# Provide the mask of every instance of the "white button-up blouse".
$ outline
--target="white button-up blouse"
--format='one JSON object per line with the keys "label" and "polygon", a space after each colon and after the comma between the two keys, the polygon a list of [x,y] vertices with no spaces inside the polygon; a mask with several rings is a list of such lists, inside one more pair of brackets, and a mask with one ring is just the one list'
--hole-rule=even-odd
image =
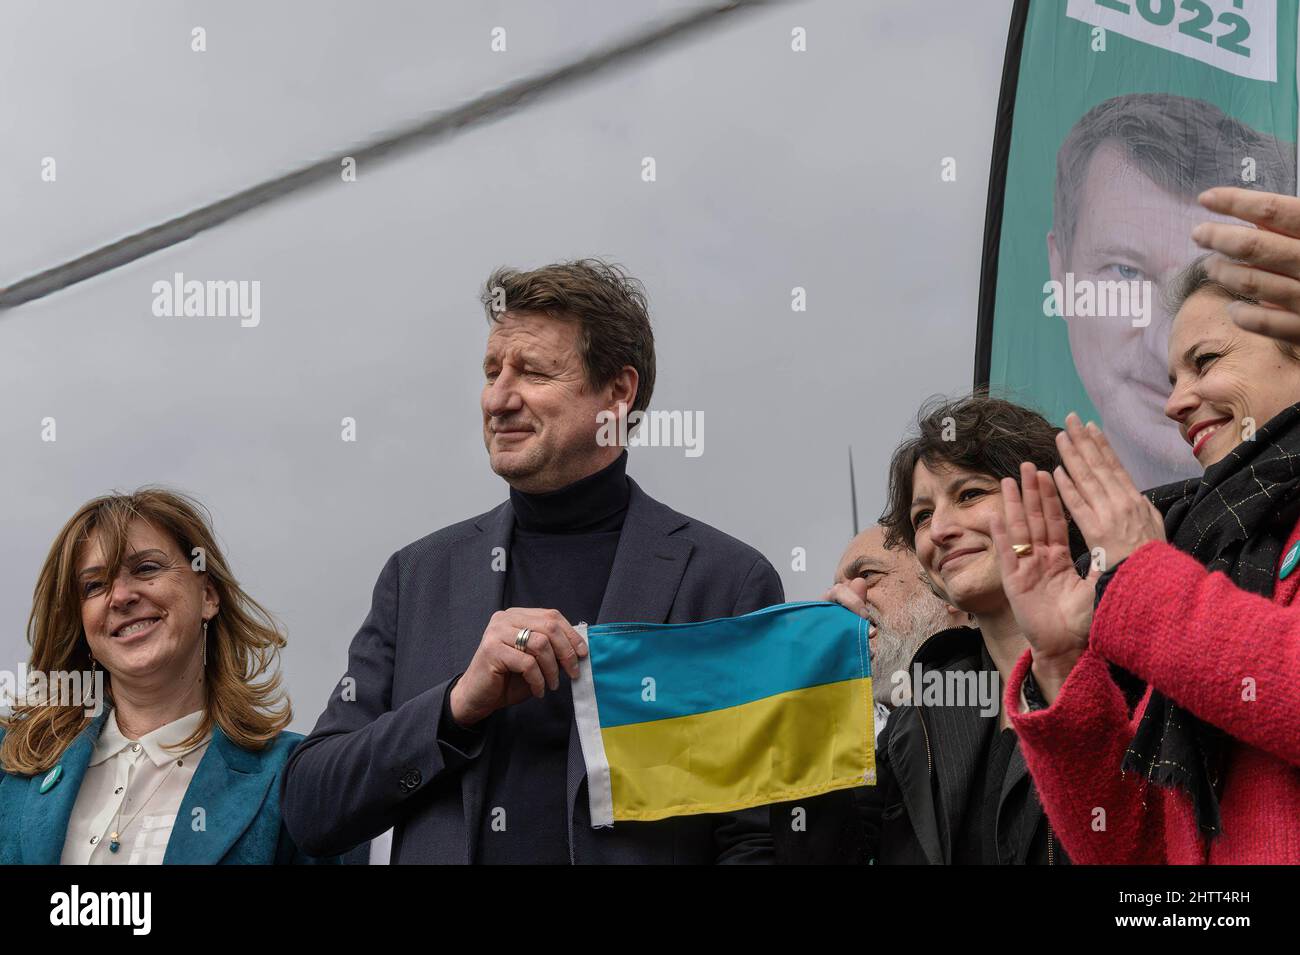
{"label": "white button-up blouse", "polygon": [[[106,718],[71,813],[60,864],[161,864],[187,787],[211,739],[211,733],[188,751],[164,748],[184,741],[202,721],[203,711],[196,711],[146,734],[137,741],[127,739],[118,728],[115,711]],[[118,848],[112,848],[114,831]]]}

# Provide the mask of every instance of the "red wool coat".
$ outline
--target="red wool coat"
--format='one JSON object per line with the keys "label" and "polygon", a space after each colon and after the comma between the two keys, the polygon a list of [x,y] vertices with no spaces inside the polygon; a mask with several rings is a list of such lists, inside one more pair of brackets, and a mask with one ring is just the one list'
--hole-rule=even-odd
{"label": "red wool coat", "polygon": [[[1209,574],[1200,562],[1166,543],[1148,543],[1130,555],[1111,579],[1093,620],[1089,643],[1050,708],[1020,714],[1020,688],[1032,660],[1026,651],[1008,682],[1005,702],[1044,809],[1072,861],[1083,864],[1300,864],[1300,606],[1292,606],[1300,586],[1300,568],[1276,584],[1272,600],[1241,590],[1222,573]],[[1221,802],[1222,831],[1208,841],[1197,828],[1189,795],[1119,770],[1152,690],[1129,719],[1122,692],[1109,675],[1108,660],[1134,674],[1181,707],[1229,734]],[[1298,524],[1283,553],[1300,539]]]}

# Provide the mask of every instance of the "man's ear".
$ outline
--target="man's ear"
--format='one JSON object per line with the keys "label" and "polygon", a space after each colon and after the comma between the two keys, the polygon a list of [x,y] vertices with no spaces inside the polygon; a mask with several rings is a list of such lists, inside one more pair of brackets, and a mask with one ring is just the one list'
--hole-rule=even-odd
{"label": "man's ear", "polygon": [[639,375],[636,369],[630,365],[625,365],[614,377],[609,386],[609,405],[611,411],[617,411],[619,405],[623,404],[630,409],[636,400],[639,384]]}
{"label": "man's ear", "polygon": [[1064,285],[1065,279],[1065,268],[1061,251],[1054,231],[1050,231],[1047,235],[1047,248],[1049,264],[1049,272],[1052,280]]}

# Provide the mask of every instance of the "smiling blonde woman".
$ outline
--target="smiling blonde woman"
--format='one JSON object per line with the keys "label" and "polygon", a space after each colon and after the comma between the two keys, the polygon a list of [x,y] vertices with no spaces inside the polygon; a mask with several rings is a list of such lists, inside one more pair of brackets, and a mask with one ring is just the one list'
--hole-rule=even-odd
{"label": "smiling blonde woman", "polygon": [[[1300,363],[1293,345],[1243,329],[1232,320],[1235,305],[1258,306],[1258,300],[1217,283],[1199,260],[1181,277],[1169,351],[1170,394],[1165,410],[1205,471],[1202,477],[1140,493],[1099,427],[1070,415],[1060,445],[1064,466],[1050,475],[1025,465],[1019,491],[1013,480],[1004,482],[1002,529],[996,543],[1012,608],[1029,644],[1007,685],[1006,703],[1047,812],[1073,859],[1090,864],[1300,864],[1300,694],[1296,679],[1300,652],[1300,472]],[[1065,551],[1062,501],[1106,572],[1086,581],[1077,576]],[[1114,680],[1116,666],[1147,684],[1136,711],[1127,704]],[[1028,543],[1030,552],[1015,553],[1014,542]]]}
{"label": "smiling blonde woman", "polygon": [[281,825],[278,800],[282,768],[302,736],[283,731],[292,715],[275,666],[285,639],[269,614],[240,588],[222,554],[203,506],[179,493],[146,487],[132,494],[102,496],[82,506],[58,533],[40,573],[28,625],[31,671],[52,675],[103,671],[104,698],[98,716],[80,700],[26,700],[0,723],[0,864],[300,863],[317,861],[300,854]]}

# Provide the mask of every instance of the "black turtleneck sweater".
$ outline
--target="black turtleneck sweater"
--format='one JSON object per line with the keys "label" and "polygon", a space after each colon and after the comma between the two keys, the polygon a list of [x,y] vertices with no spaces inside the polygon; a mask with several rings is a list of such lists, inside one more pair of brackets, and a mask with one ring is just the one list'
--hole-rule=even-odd
{"label": "black turtleneck sweater", "polygon": [[[515,521],[507,562],[503,607],[556,608],[571,624],[596,622],[616,552],[630,495],[625,452],[607,468],[556,491],[534,495],[512,489],[510,495]],[[497,713],[477,860],[482,863],[568,864],[570,860],[567,796],[567,759],[573,711],[569,679],[561,668],[559,689],[507,708]]]}

